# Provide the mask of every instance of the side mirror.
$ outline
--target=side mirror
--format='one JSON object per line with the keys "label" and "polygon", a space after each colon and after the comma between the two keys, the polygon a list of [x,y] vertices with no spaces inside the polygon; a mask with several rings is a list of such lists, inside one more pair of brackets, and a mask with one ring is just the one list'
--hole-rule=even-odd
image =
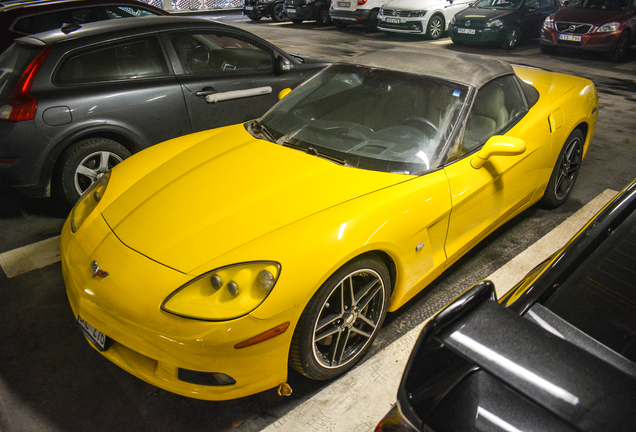
{"label": "side mirror", "polygon": [[484,145],[480,151],[472,158],[471,165],[473,168],[478,169],[482,167],[488,159],[494,156],[515,156],[524,153],[526,149],[525,141],[517,138],[500,135],[494,135]]}
{"label": "side mirror", "polygon": [[286,88],[282,90],[278,93],[278,99],[281,100],[286,96],[292,91],[290,88]]}
{"label": "side mirror", "polygon": [[280,74],[288,72],[293,68],[293,64],[286,58],[282,56],[278,56],[276,62],[276,71],[279,75]]}

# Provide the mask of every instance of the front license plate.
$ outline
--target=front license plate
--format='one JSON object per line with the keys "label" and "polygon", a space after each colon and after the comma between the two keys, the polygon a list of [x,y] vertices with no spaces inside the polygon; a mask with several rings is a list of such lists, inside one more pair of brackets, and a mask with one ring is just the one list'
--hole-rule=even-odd
{"label": "front license plate", "polygon": [[104,334],[95,328],[79,316],[78,317],[78,323],[82,331],[91,342],[101,351],[105,351],[107,338]]}
{"label": "front license plate", "polygon": [[251,6],[247,6],[246,5],[245,10],[251,10],[249,11],[253,10],[253,7]]}
{"label": "front license plate", "polygon": [[469,34],[475,34],[475,29],[459,28],[457,30],[458,33]]}
{"label": "front license plate", "polygon": [[350,7],[351,3],[352,2],[338,2],[338,7]]}
{"label": "front license plate", "polygon": [[398,18],[386,18],[386,22],[389,23],[396,23],[398,24],[402,21]]}
{"label": "front license plate", "polygon": [[296,13],[296,9],[294,8],[287,8],[286,11],[288,13]]}
{"label": "front license plate", "polygon": [[581,36],[577,35],[561,34],[560,33],[559,38],[560,40],[571,41],[580,42],[581,40]]}

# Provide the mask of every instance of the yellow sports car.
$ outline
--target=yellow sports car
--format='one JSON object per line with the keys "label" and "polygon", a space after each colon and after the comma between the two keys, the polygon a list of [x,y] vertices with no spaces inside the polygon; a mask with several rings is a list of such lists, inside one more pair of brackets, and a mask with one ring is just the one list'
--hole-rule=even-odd
{"label": "yellow sports car", "polygon": [[285,384],[289,365],[312,379],[331,379],[351,368],[367,352],[387,313],[400,307],[493,230],[538,201],[551,208],[560,205],[571,191],[597,122],[598,96],[593,83],[586,79],[507,64],[497,60],[438,50],[422,51],[389,50],[359,57],[329,67],[287,95],[259,120],[182,137],[152,147],[126,160],[101,177],[79,201],[63,227],[62,242],[63,273],[72,310],[86,337],[104,356],[132,374],[162,389],[195,398],[217,400],[241,397]]}

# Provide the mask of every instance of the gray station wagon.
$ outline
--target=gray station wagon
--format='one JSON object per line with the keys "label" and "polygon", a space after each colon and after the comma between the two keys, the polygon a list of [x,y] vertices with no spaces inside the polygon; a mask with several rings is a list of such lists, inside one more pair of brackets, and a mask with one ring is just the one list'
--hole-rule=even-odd
{"label": "gray station wagon", "polygon": [[34,197],[44,197],[56,192],[72,204],[101,175],[126,157],[151,145],[186,134],[246,121],[260,116],[275,103],[281,90],[296,87],[328,64],[288,54],[248,32],[204,19],[180,17],[147,17],[91,23],[84,25],[70,24],[56,30],[20,38],[0,58],[0,185],[8,186]]}

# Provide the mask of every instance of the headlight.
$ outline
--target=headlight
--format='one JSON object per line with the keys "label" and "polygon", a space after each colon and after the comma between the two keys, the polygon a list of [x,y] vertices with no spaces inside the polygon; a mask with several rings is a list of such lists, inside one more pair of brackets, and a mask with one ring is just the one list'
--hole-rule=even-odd
{"label": "headlight", "polygon": [[501,27],[503,24],[501,20],[495,19],[497,20],[492,20],[487,22],[486,25],[486,27]]}
{"label": "headlight", "polygon": [[544,28],[549,29],[554,29],[554,20],[553,16],[548,16],[544,21],[543,26]]}
{"label": "headlight", "polygon": [[456,22],[456,20],[455,15],[453,15],[450,21],[450,24],[455,24]]}
{"label": "headlight", "polygon": [[424,17],[427,13],[427,11],[425,10],[418,10],[420,11],[415,11],[411,12],[411,16],[414,17]]}
{"label": "headlight", "polygon": [[601,26],[596,29],[595,32],[614,32],[618,31],[620,27],[620,23],[616,22],[612,22]]}
{"label": "headlight", "polygon": [[86,219],[95,208],[103,196],[108,184],[110,176],[110,172],[107,172],[98,180],[89,187],[80,198],[73,208],[71,214],[71,228],[73,233],[77,232],[77,231]]}
{"label": "headlight", "polygon": [[259,306],[267,297],[276,283],[281,271],[281,265],[275,262],[262,261],[237,264],[220,268],[204,274],[189,282],[171,294],[163,303],[161,307],[164,311],[188,318],[212,321],[229,320],[248,314]]}
{"label": "headlight", "polygon": [[305,4],[312,4],[316,2],[316,0],[306,0]]}

